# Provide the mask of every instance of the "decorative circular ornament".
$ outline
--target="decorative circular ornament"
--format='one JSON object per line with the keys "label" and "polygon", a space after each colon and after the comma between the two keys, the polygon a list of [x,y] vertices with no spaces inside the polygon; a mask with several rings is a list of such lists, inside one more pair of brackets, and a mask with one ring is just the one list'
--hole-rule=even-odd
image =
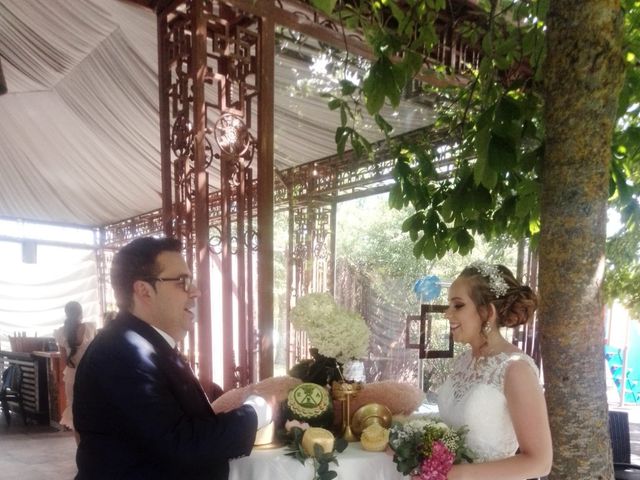
{"label": "decorative circular ornament", "polygon": [[295,417],[302,420],[307,421],[323,417],[331,409],[331,404],[328,392],[325,388],[320,385],[313,383],[302,383],[291,390],[288,395],[287,406]]}
{"label": "decorative circular ornament", "polygon": [[219,147],[224,153],[232,155],[239,156],[246,152],[251,143],[251,138],[245,124],[240,117],[230,114],[224,114],[219,117],[214,126],[214,137]]}
{"label": "decorative circular ornament", "polygon": [[188,155],[192,147],[194,136],[191,123],[185,115],[178,116],[173,125],[171,135],[171,149],[176,156],[181,157]]}

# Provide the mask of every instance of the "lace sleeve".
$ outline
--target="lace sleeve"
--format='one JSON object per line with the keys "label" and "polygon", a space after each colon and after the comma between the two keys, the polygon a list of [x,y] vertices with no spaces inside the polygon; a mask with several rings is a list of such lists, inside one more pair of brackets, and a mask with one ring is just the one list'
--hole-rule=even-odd
{"label": "lace sleeve", "polygon": [[531,357],[521,352],[510,354],[508,359],[502,365],[500,376],[500,386],[501,384],[504,391],[504,380],[506,373],[508,367],[516,362],[523,362],[531,368],[538,379],[540,379],[539,370],[534,361]]}

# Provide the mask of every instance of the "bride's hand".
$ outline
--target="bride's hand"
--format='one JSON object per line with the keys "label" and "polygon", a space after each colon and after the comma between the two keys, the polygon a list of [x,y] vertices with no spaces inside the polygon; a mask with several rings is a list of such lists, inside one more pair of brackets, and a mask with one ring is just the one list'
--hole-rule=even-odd
{"label": "bride's hand", "polygon": [[447,480],[464,480],[464,475],[459,466],[455,465],[453,465],[447,476]]}

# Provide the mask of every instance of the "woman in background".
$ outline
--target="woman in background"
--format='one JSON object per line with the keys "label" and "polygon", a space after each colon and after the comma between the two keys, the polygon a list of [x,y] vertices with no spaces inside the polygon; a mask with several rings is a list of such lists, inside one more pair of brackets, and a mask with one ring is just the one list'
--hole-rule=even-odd
{"label": "woman in background", "polygon": [[[54,336],[58,344],[61,354],[62,362],[66,365],[63,374],[63,378],[65,386],[66,402],[66,407],[60,420],[60,424],[70,429],[74,430],[72,414],[73,390],[76,368],[80,361],[87,347],[96,334],[96,325],[92,322],[82,322],[83,314],[82,307],[78,302],[72,301],[65,304],[65,312],[66,318],[63,326],[59,328],[54,332]],[[76,442],[78,438],[76,434]]]}

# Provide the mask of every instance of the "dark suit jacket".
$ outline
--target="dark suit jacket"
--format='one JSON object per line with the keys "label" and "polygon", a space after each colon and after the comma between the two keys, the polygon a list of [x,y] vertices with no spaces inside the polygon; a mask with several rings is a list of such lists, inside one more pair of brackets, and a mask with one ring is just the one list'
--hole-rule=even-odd
{"label": "dark suit jacket", "polygon": [[154,328],[131,314],[121,313],[108,328],[101,332],[91,343],[77,368],[74,392],[73,412],[75,427],[81,438],[76,457],[79,472],[75,480],[155,479],[195,479],[222,480],[228,477],[228,459],[249,454],[254,443],[257,421],[255,411],[248,405],[224,414],[215,414],[190,368]]}

